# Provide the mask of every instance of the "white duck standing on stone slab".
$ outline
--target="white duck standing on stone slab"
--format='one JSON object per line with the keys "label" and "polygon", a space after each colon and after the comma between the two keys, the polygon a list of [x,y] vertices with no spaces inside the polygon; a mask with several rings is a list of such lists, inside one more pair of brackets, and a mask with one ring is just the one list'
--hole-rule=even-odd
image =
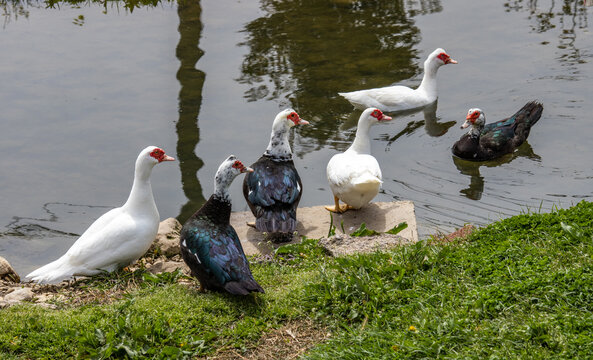
{"label": "white duck standing on stone slab", "polygon": [[28,274],[25,278],[40,283],[56,283],[76,275],[87,276],[95,275],[104,272],[111,272],[130,264],[141,256],[147,251],[157,234],[160,218],[153,196],[150,180],[150,176],[154,166],[164,161],[175,161],[173,157],[167,156],[163,150],[154,146],[150,146],[141,151],[135,163],[135,173],[132,189],[127,201],[123,206],[111,210],[101,216],[88,228],[62,257]]}
{"label": "white duck standing on stone slab", "polygon": [[[383,114],[378,108],[368,108],[361,115],[359,119],[355,138],[352,144],[345,152],[334,155],[330,160],[327,166],[327,178],[334,197],[335,206],[331,207],[327,206],[326,209],[332,212],[342,213],[349,209],[359,209],[368,203],[377,195],[382,183],[382,177],[381,170],[377,161],[371,154],[371,147],[369,135],[370,127],[374,124],[391,120],[392,118]],[[339,205],[340,199],[346,205]]]}
{"label": "white duck standing on stone slab", "polygon": [[373,107],[388,112],[394,112],[422,107],[430,104],[437,100],[437,71],[442,65],[451,64],[458,64],[442,48],[438,48],[431,53],[424,63],[424,75],[420,86],[416,89],[412,89],[408,87],[399,85],[350,92],[338,93],[348,100],[355,108],[364,109],[369,107]]}

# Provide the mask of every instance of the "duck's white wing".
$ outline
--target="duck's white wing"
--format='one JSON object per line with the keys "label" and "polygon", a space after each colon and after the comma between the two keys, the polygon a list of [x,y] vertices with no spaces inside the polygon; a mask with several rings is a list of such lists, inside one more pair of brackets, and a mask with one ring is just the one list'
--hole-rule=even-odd
{"label": "duck's white wing", "polygon": [[399,85],[356,91],[348,93],[339,93],[355,106],[362,109],[370,107],[375,107],[385,111],[396,111],[421,106],[427,102],[426,96],[423,92]]}
{"label": "duck's white wing", "polygon": [[382,179],[382,174],[378,162],[372,155],[364,154],[359,154],[353,155],[346,153],[341,153],[333,156],[330,160],[327,167],[327,175],[330,185],[338,187],[342,187],[346,186],[356,179],[364,175],[370,175],[376,177],[380,180]]}
{"label": "duck's white wing", "polygon": [[376,102],[382,105],[382,108],[396,108],[405,107],[416,101],[419,94],[414,90],[408,87],[396,85],[388,87],[374,89],[367,95],[373,98]]}
{"label": "duck's white wing", "polygon": [[135,219],[120,208],[109,211],[97,220],[72,246],[65,255],[68,263],[73,267],[82,267],[88,269],[102,269],[111,271],[133,260],[137,254],[142,255],[146,243],[143,239],[149,237],[152,232],[156,233],[156,229],[140,219]]}

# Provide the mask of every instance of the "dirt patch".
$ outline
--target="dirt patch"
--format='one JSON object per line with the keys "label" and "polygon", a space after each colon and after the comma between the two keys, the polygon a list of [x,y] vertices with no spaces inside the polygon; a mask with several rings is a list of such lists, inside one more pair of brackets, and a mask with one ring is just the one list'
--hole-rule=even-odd
{"label": "dirt patch", "polygon": [[309,319],[296,320],[291,321],[281,327],[263,335],[253,349],[243,354],[234,349],[220,349],[216,354],[201,359],[216,360],[234,360],[241,359],[258,360],[295,359],[314,346],[327,340],[331,335],[327,329]]}
{"label": "dirt patch", "polygon": [[465,239],[475,231],[476,227],[470,224],[468,224],[451,233],[447,234],[439,234],[433,235],[433,239],[438,242],[445,243],[451,242],[457,239]]}
{"label": "dirt patch", "polygon": [[[153,274],[159,274],[163,272],[173,272],[180,269],[182,275],[189,275],[189,269],[178,254],[169,260],[163,256],[155,258],[145,257],[124,270],[112,274],[100,275],[93,277],[76,277],[72,280],[66,281],[53,285],[41,285],[30,282],[17,284],[11,281],[0,280],[0,308],[12,305],[24,301],[35,303],[45,307],[55,309],[73,306],[73,307],[90,304],[108,304],[124,298],[125,294],[137,289],[144,280],[142,276],[143,271],[138,271],[144,269]],[[5,300],[6,295],[23,288],[29,288],[33,294],[32,298],[17,299],[9,301]],[[180,277],[177,282],[182,283],[188,282],[187,277]]]}

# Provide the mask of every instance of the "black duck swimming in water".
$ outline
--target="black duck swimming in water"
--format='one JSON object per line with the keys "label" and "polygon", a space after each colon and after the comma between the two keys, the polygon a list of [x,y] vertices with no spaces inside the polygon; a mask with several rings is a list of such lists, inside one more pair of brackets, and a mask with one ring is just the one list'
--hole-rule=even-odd
{"label": "black duck swimming in water", "polygon": [[460,128],[465,128],[471,125],[470,131],[459,139],[453,146],[452,151],[454,155],[464,159],[478,161],[490,160],[512,152],[526,140],[529,134],[531,128],[539,119],[543,110],[543,105],[535,101],[531,101],[525,105],[511,117],[492,123],[486,125],[484,112],[481,109],[475,108],[470,109],[464,123]]}

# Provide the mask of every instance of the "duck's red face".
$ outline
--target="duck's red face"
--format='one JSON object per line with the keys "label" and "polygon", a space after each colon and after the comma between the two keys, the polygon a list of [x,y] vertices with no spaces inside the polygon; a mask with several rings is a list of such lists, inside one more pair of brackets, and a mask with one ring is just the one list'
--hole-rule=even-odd
{"label": "duck's red face", "polygon": [[167,156],[163,150],[159,148],[155,148],[152,152],[151,150],[150,156],[156,159],[159,163],[163,161],[173,161],[175,160],[173,157]]}
{"label": "duck's red face", "polygon": [[439,59],[445,64],[457,64],[457,61],[454,60],[450,58],[450,56],[444,52],[442,52],[436,57]]}
{"label": "duck's red face", "polygon": [[248,172],[253,172],[253,169],[249,168],[244,166],[242,162],[238,160],[237,160],[233,163],[232,167],[239,170],[241,173]]}
{"label": "duck's red face", "polygon": [[470,109],[466,117],[466,120],[471,121],[469,122],[473,123],[478,119],[480,115],[480,110]]}
{"label": "duck's red face", "polygon": [[477,120],[479,119],[482,114],[481,110],[477,108],[473,108],[468,110],[468,113],[466,117],[466,121],[462,124],[461,128],[463,129],[468,127],[471,125],[475,125]]}
{"label": "duck's red face", "polygon": [[286,118],[294,123],[294,125],[300,125],[298,124],[304,125],[309,124],[309,122],[305,120],[301,119],[297,113],[293,111]]}
{"label": "duck's red face", "polygon": [[376,109],[372,111],[371,116],[375,118],[379,121],[387,121],[392,119],[392,118],[388,116],[383,114],[379,109]]}

